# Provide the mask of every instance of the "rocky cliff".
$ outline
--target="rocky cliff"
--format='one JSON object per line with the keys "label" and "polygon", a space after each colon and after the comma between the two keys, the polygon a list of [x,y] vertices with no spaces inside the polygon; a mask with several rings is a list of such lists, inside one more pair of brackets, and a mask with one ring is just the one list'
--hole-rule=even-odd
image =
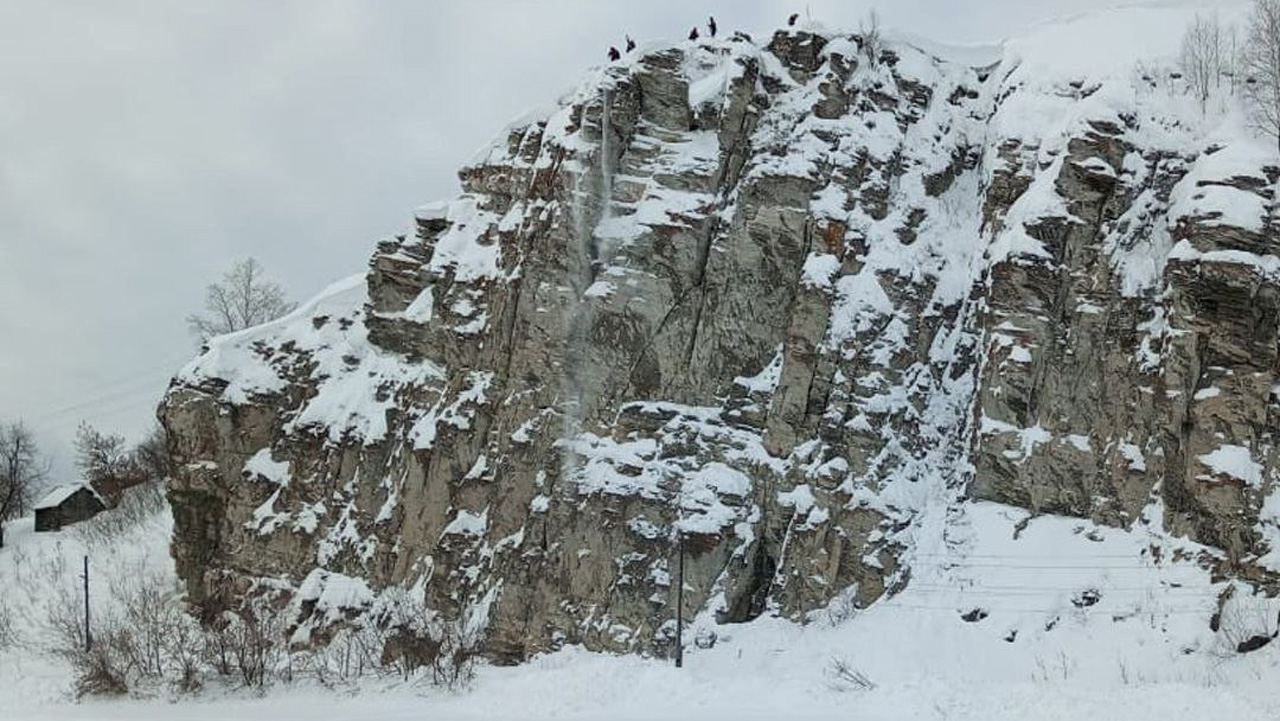
{"label": "rocky cliff", "polygon": [[715,624],[869,606],[910,588],[938,558],[965,554],[975,506],[1021,509],[1014,539],[1032,516],[1057,515],[1143,537],[1132,558],[1159,559],[1164,544],[1190,544],[1194,564],[1274,590],[1280,546],[1277,448],[1280,292],[1273,191],[1280,169],[1262,141],[1224,130],[1191,106],[1168,73],[1123,59],[1104,67],[1052,57],[1048,35],[1009,43],[996,53],[953,52],[900,40],[873,47],[860,35],[813,30],[650,47],[596,72],[552,109],[517,122],[461,172],[462,195],[418,210],[412,232],[379,243],[366,273],[341,281],[285,319],[217,340],[175,380],[160,410],[179,470],[168,491],[177,523],[172,550],[193,601],[211,613],[267,589],[293,596],[297,627],[310,632],[411,596],[442,619],[461,619],[495,659],[514,660],[570,642],[615,651],[667,652],[675,634],[676,575],[683,559],[686,613]]}

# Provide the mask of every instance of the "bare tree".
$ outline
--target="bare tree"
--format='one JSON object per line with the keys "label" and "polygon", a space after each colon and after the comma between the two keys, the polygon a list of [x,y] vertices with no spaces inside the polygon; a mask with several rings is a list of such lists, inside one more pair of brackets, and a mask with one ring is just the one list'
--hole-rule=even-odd
{"label": "bare tree", "polygon": [[113,505],[122,491],[145,480],[146,476],[121,435],[103,433],[83,422],[78,429],[75,441],[77,464],[84,478]]}
{"label": "bare tree", "polygon": [[1275,139],[1280,147],[1280,0],[1254,0],[1250,21],[1241,59],[1242,70],[1245,76],[1244,93],[1249,105],[1254,124],[1260,130]]}
{"label": "bare tree", "polygon": [[1230,64],[1230,53],[1227,44],[1227,35],[1215,13],[1207,17],[1197,15],[1185,31],[1182,41],[1179,64],[1190,90],[1196,98],[1203,114],[1211,94],[1221,86],[1223,76],[1228,72]]}
{"label": "bare tree", "polygon": [[135,462],[141,472],[150,480],[162,480],[168,478],[171,473],[171,463],[168,448],[168,435],[163,426],[156,425],[147,437],[142,440],[135,448],[133,452]]}
{"label": "bare tree", "polygon": [[869,63],[873,64],[878,61],[884,45],[878,14],[873,8],[860,23],[861,51]]}
{"label": "bare tree", "polygon": [[3,522],[25,514],[33,502],[36,493],[48,475],[48,464],[42,457],[32,434],[23,424],[18,422],[0,426],[0,546],[3,546]]}
{"label": "bare tree", "polygon": [[203,343],[213,336],[232,332],[264,323],[284,315],[294,308],[294,304],[289,301],[280,285],[266,277],[261,265],[252,257],[237,263],[223,275],[222,281],[207,286],[204,315],[194,314],[188,317],[188,324],[192,332]]}
{"label": "bare tree", "polygon": [[1236,94],[1239,88],[1241,53],[1239,43],[1239,34],[1237,26],[1233,24],[1227,26],[1225,43],[1226,53],[1226,73],[1229,78],[1229,90],[1232,95]]}

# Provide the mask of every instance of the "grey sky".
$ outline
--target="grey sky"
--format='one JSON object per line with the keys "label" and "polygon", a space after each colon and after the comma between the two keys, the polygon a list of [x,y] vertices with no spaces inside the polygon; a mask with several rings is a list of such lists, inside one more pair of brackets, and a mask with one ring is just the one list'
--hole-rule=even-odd
{"label": "grey sky", "polygon": [[[791,11],[808,12],[826,25],[855,27],[871,2],[827,0],[767,1],[466,0],[462,1],[176,0],[6,0],[0,7],[0,419],[24,419],[65,463],[70,436],[81,419],[133,436],[145,429],[169,374],[194,352],[183,318],[201,304],[204,286],[236,259],[252,254],[301,301],[334,279],[362,269],[376,238],[404,229],[414,206],[455,192],[455,169],[515,115],[553,99],[627,32],[638,39],[681,37],[712,12],[723,30],[743,29],[763,38]],[[899,0],[879,3],[883,23],[940,41],[992,42],[1042,19],[1117,4],[1112,0]]]}

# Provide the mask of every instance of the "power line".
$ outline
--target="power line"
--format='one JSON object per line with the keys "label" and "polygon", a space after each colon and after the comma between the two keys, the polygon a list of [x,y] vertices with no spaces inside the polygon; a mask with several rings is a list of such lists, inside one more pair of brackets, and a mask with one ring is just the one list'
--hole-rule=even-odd
{"label": "power line", "polygon": [[46,432],[60,432],[89,419],[100,419],[119,415],[159,403],[167,388],[167,379],[175,374],[191,356],[185,354],[181,357],[146,369],[137,374],[102,385],[81,395],[81,400],[33,415],[22,416],[18,420]]}
{"label": "power line", "polygon": [[35,425],[60,425],[59,419],[68,418],[75,420],[87,413],[90,415],[102,415],[103,411],[94,409],[104,409],[109,412],[116,408],[127,408],[136,407],[145,402],[158,401],[165,389],[142,388],[84,402],[53,411],[22,419]]}
{"label": "power line", "polygon": [[1092,585],[1086,582],[1073,586],[1046,586],[1011,584],[987,584],[973,586],[923,583],[909,583],[906,588],[947,590],[960,592],[985,590],[1019,592],[1025,591],[1046,592],[1078,592],[1088,590],[1095,590],[1099,592],[1151,592],[1170,593],[1192,591],[1200,593],[1205,592],[1204,587],[1182,586],[1118,586]]}
{"label": "power line", "polygon": [[85,421],[96,419],[108,418],[149,406],[154,407],[158,405],[163,394],[159,393],[154,395],[141,396],[127,402],[114,404],[98,410],[93,410],[49,422],[32,423],[33,427],[48,430],[54,429],[59,430],[74,427]]}
{"label": "power line", "polygon": [[[1182,615],[1186,614],[1203,615],[1211,613],[1212,608],[1191,608],[1177,607],[1143,610],[1110,609],[1100,608],[1095,605],[1068,609],[1062,608],[1044,608],[1000,607],[982,608],[988,613],[1042,613],[1046,614],[1081,613],[1088,615],[1095,615],[1101,612],[1108,616],[1124,614],[1140,616],[1151,615],[1161,616],[1166,615]],[[963,613],[971,609],[956,608],[955,606],[938,606],[923,604],[887,603],[870,606],[867,611],[877,608],[884,609],[893,609],[943,611],[953,613]]]}
{"label": "power line", "polygon": [[1083,593],[1087,590],[1095,590],[1102,598],[1119,596],[1132,598],[1149,593],[1158,597],[1183,598],[1205,598],[1216,599],[1220,595],[1209,591],[1190,588],[1171,589],[1121,588],[1094,588],[1088,587],[1035,589],[1037,588],[1013,589],[968,589],[957,592],[951,589],[916,587],[909,585],[906,590],[942,597],[943,594],[958,598],[984,597],[1000,598],[1036,597],[1036,595],[1055,595]]}
{"label": "power line", "polygon": [[985,563],[957,563],[951,564],[942,563],[936,564],[907,564],[909,568],[922,569],[932,568],[946,570],[956,570],[976,568],[982,568],[1061,571],[1094,570],[1100,571],[1111,570],[1158,570],[1175,567],[1169,561],[1169,565],[1158,564],[1154,562],[1146,564],[1087,564],[1083,565],[1075,564],[1070,565],[1020,564]]}
{"label": "power line", "polygon": [[147,392],[145,389],[132,387],[156,382],[161,376],[172,376],[177,370],[182,360],[177,360],[147,370],[134,376],[103,385],[79,395],[81,399],[70,404],[28,417],[33,422],[45,420],[82,409]]}
{"label": "power line", "polygon": [[[955,558],[963,559],[970,558],[1010,558],[1017,559],[1021,558],[1030,559],[1041,557],[1035,554],[1025,553],[1016,554],[984,553],[967,553],[960,551],[951,554],[943,553],[917,552],[911,551],[908,555],[912,557]],[[1041,554],[1061,558],[1082,558],[1086,559],[1093,558],[1129,559],[1143,558],[1142,552],[1138,552],[1122,554],[1066,554],[1057,552],[1050,554]]]}

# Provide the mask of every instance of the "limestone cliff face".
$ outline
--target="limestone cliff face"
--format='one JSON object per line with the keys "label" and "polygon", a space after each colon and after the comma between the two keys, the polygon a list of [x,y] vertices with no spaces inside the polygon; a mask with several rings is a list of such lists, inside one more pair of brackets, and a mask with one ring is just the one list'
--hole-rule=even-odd
{"label": "limestone cliff face", "polygon": [[341,282],[285,319],[216,341],[176,379],[161,409],[179,471],[169,490],[177,527],[172,551],[194,601],[214,611],[266,587],[297,594],[301,627],[379,607],[390,588],[420,597],[431,610],[483,630],[487,652],[510,661],[569,642],[605,650],[663,652],[673,640],[679,537],[684,539],[686,609],[726,623],[770,613],[799,618],[833,603],[864,607],[908,585],[918,549],[945,547],[972,498],[1129,528],[1155,503],[1169,532],[1218,548],[1221,569],[1268,584],[1274,481],[1280,268],[1270,216],[1277,170],[1238,147],[1209,144],[1125,82],[1056,76],[1005,60],[973,68],[899,42],[869,53],[855,35],[780,32],[764,45],[743,37],[654,49],[601,70],[550,112],[519,123],[461,172],[462,196],[418,211],[413,233],[379,243],[366,274]]}

